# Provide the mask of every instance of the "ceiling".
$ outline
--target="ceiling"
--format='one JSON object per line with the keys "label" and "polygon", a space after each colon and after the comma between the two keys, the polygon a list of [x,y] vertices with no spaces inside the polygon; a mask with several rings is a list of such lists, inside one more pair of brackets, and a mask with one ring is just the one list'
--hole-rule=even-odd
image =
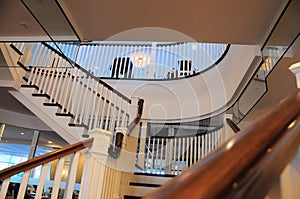
{"label": "ceiling", "polygon": [[72,25],[82,40],[108,40],[106,39],[119,40],[189,41],[194,40],[201,42],[235,43],[240,44],[259,44],[263,39],[273,20],[275,15],[285,1],[279,0],[253,0],[249,1],[231,0],[210,0],[166,1],[154,0],[150,1],[130,0],[112,0],[108,1],[100,0],[87,0],[83,1],[65,0],[21,0],[0,0],[0,38],[2,41],[14,37],[16,41],[22,38],[28,39],[39,36],[43,37],[47,36],[43,30],[23,5],[27,5],[37,18],[39,22],[48,33],[56,39],[75,39],[76,35],[55,2],[59,2]]}

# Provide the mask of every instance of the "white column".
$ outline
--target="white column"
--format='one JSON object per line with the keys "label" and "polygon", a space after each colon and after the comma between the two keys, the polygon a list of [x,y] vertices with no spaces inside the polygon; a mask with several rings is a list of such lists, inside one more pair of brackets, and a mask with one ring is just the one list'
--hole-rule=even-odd
{"label": "white column", "polygon": [[[283,198],[300,198],[300,193],[299,189],[300,185],[300,147],[298,151],[298,152],[290,163],[291,164],[287,165],[285,169],[281,175],[281,191]],[[295,74],[297,83],[297,87],[300,88],[300,62],[293,64],[289,69]]]}
{"label": "white column", "polygon": [[298,152],[292,161],[287,165],[285,169],[281,175],[281,193],[284,199],[285,198],[300,198],[300,193],[299,189],[300,185],[300,150],[299,148]]}
{"label": "white column", "polygon": [[297,83],[297,87],[300,88],[300,62],[296,62],[298,63],[295,63],[288,68],[295,74]]}
{"label": "white column", "polygon": [[108,152],[108,148],[111,142],[112,134],[111,132],[99,129],[96,129],[89,131],[89,135],[94,138],[93,145],[87,153],[86,158],[86,163],[83,174],[80,193],[79,198],[100,198],[102,194],[103,190],[103,186],[106,180],[110,180],[105,175],[105,169],[107,166]]}

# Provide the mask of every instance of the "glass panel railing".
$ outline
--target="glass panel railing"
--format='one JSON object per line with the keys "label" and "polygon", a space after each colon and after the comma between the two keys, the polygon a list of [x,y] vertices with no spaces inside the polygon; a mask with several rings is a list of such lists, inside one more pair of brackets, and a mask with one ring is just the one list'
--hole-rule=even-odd
{"label": "glass panel railing", "polygon": [[292,0],[287,5],[285,9],[280,17],[267,40],[263,46],[261,50],[262,52],[263,62],[256,73],[248,84],[239,98],[231,108],[227,112],[233,115],[233,121],[236,123],[240,122],[263,96],[267,90],[266,84],[267,78],[270,73],[274,68],[280,62],[283,57],[292,57],[298,53],[300,48],[299,45],[300,25],[299,27],[300,15],[299,10],[300,4],[300,0]]}
{"label": "glass panel railing", "polygon": [[38,1],[26,0],[22,0],[22,2],[27,9],[35,19],[48,36],[50,41],[79,41],[79,37],[71,24],[67,18],[62,10],[62,9],[57,1]]}
{"label": "glass panel railing", "polygon": [[293,54],[285,54],[290,46],[296,39],[299,35],[300,29],[299,23],[300,19],[299,7],[300,8],[300,0],[291,0],[287,6],[284,13],[280,17],[280,18],[271,33],[271,35],[267,40],[261,49],[264,61],[264,63],[261,67],[261,71],[263,71],[265,78],[283,56],[293,56]]}

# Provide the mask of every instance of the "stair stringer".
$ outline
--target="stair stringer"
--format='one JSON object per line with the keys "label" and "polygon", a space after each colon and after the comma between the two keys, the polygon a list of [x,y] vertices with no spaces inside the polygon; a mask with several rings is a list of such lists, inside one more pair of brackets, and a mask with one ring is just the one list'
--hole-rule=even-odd
{"label": "stair stringer", "polygon": [[58,107],[54,106],[44,106],[43,103],[44,103],[46,98],[44,97],[34,97],[33,98],[32,93],[34,93],[34,88],[26,88],[22,87],[19,91],[9,91],[9,93],[24,105],[47,125],[57,133],[64,139],[71,144],[75,143],[83,139],[82,135],[87,131],[84,127],[71,127],[67,124],[70,122],[70,117],[60,117],[55,115],[58,109]]}

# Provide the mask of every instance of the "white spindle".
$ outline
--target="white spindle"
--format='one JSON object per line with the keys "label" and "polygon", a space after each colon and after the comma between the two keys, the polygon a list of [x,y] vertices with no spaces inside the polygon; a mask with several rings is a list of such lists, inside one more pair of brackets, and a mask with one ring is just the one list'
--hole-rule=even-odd
{"label": "white spindle", "polygon": [[71,159],[70,166],[68,174],[67,182],[66,183],[66,187],[64,195],[64,199],[68,199],[72,198],[73,190],[74,190],[74,186],[76,178],[76,175],[78,164],[80,152],[76,152],[72,157]]}
{"label": "white spindle", "polygon": [[90,103],[91,103],[90,108],[89,106],[90,118],[87,125],[89,130],[93,129],[94,124],[96,121],[96,114],[97,98],[99,102],[100,101],[98,95],[99,94],[98,91],[98,85],[99,85],[97,81],[93,81],[92,90],[92,95]]}
{"label": "white spindle", "polygon": [[163,159],[164,145],[164,138],[162,138],[161,141],[161,147],[160,162],[160,173],[162,173],[162,169]]}
{"label": "white spindle", "polygon": [[2,181],[0,196],[1,199],[4,199],[7,193],[8,187],[10,182],[10,178],[8,178]]}
{"label": "white spindle", "polygon": [[177,156],[178,162],[177,160],[178,164],[178,167],[177,174],[181,174],[180,173],[181,164],[180,166],[181,163],[180,159],[181,153],[181,138],[178,138],[178,152]]}
{"label": "white spindle", "polygon": [[155,149],[156,147],[156,151],[154,152],[156,152],[155,161],[155,173],[158,173],[158,169],[159,159],[159,151],[160,147],[159,149],[160,142],[159,144],[159,138],[156,138],[156,144],[157,142]]}
{"label": "white spindle", "polygon": [[21,184],[20,185],[17,197],[17,199],[24,199],[25,194],[27,187],[27,185],[30,173],[30,170],[26,171],[25,171],[23,175]]}
{"label": "white spindle", "polygon": [[196,136],[192,139],[194,139],[194,150],[193,148],[194,154],[193,163],[194,165],[197,160],[197,137]]}
{"label": "white spindle", "polygon": [[105,121],[105,125],[104,129],[107,130],[108,130],[108,124],[110,117],[112,102],[112,97],[113,93],[110,89],[107,96],[108,96],[107,100],[108,98],[108,102],[106,110],[106,116],[105,114],[106,118]]}
{"label": "white spindle", "polygon": [[42,165],[41,173],[40,175],[38,184],[35,197],[36,199],[40,199],[42,196],[44,185],[46,178],[46,176],[48,168],[48,164],[43,164],[45,165]]}
{"label": "white spindle", "polygon": [[76,86],[74,96],[74,101],[72,105],[73,114],[75,115],[75,123],[76,123],[79,117],[80,101],[80,100],[82,96],[81,94],[82,90],[83,82],[85,77],[83,77],[83,73],[82,70],[79,70],[79,74],[77,82],[75,88]]}
{"label": "white spindle", "polygon": [[186,168],[188,168],[190,166],[189,161],[189,146],[190,148],[189,138],[188,137],[184,138],[186,139],[186,158],[185,156],[186,160]]}
{"label": "white spindle", "polygon": [[58,161],[55,173],[54,181],[51,195],[51,199],[55,199],[59,196],[58,195],[61,179],[62,174],[65,158],[60,158]]}
{"label": "white spindle", "polygon": [[177,149],[177,139],[178,141],[177,137],[175,140],[174,138],[174,157],[173,158],[174,162],[173,166],[174,168],[173,169],[175,175],[177,173],[176,170],[177,161],[176,160],[178,150]]}
{"label": "white spindle", "polygon": [[199,135],[197,135],[198,151],[198,158],[197,156],[198,162],[200,160],[201,156],[201,136]]}
{"label": "white spindle", "polygon": [[152,160],[152,164],[150,173],[152,173],[152,171],[154,170],[154,166],[155,162],[154,164],[155,158],[154,160],[155,153],[155,149],[154,151],[155,147],[155,138],[152,138],[152,155],[151,153]]}

